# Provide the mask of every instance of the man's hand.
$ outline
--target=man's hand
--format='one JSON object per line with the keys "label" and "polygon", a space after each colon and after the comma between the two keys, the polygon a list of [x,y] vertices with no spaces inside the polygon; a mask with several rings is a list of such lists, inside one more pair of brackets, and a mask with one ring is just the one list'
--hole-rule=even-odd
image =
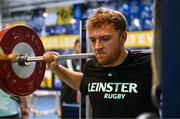
{"label": "man's hand", "polygon": [[30,109],[29,108],[25,108],[21,107],[22,119],[28,119],[29,117]]}
{"label": "man's hand", "polygon": [[45,61],[46,61],[49,68],[53,70],[54,69],[56,69],[59,65],[59,53],[51,51],[52,52],[48,52],[44,53],[43,58],[44,56]]}
{"label": "man's hand", "polygon": [[28,106],[28,102],[29,96],[20,96],[21,101],[20,104],[21,113],[22,119],[28,119],[29,117],[30,110]]}

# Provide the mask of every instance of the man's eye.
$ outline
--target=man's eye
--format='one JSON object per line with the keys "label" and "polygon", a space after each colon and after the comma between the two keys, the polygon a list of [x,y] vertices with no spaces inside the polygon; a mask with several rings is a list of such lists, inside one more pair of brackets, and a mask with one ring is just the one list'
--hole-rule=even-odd
{"label": "man's eye", "polygon": [[109,39],[109,37],[104,37],[100,39],[103,41],[108,41]]}
{"label": "man's eye", "polygon": [[95,43],[97,41],[94,39],[90,39],[92,43]]}

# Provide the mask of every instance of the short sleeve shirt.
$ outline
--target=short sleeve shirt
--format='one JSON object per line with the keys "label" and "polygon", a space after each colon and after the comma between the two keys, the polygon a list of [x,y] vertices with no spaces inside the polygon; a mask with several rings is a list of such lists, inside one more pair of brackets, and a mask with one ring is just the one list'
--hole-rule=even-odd
{"label": "short sleeve shirt", "polygon": [[118,66],[105,68],[100,66],[94,58],[88,61],[85,67],[83,78],[81,82],[80,89],[81,93],[85,95],[89,95],[92,108],[92,116],[96,118],[102,117],[103,118],[114,118],[136,117],[142,113],[147,112],[158,112],[154,107],[151,100],[151,89],[152,75],[150,59],[150,54],[140,53],[134,53],[129,51],[128,55],[126,59],[123,63]]}

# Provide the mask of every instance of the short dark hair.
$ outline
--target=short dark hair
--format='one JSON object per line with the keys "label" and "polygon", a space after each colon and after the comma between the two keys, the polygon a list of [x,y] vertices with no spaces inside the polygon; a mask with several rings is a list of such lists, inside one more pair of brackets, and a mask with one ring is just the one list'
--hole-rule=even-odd
{"label": "short dark hair", "polygon": [[74,45],[76,45],[81,41],[79,40],[81,39],[77,38],[74,43]]}

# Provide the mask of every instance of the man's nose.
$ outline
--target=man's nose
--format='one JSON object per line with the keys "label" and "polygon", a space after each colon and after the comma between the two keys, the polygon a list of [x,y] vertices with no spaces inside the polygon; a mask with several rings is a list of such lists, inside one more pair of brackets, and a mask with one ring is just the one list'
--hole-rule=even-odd
{"label": "man's nose", "polygon": [[97,39],[95,45],[95,49],[99,49],[102,48],[102,44],[99,39]]}

